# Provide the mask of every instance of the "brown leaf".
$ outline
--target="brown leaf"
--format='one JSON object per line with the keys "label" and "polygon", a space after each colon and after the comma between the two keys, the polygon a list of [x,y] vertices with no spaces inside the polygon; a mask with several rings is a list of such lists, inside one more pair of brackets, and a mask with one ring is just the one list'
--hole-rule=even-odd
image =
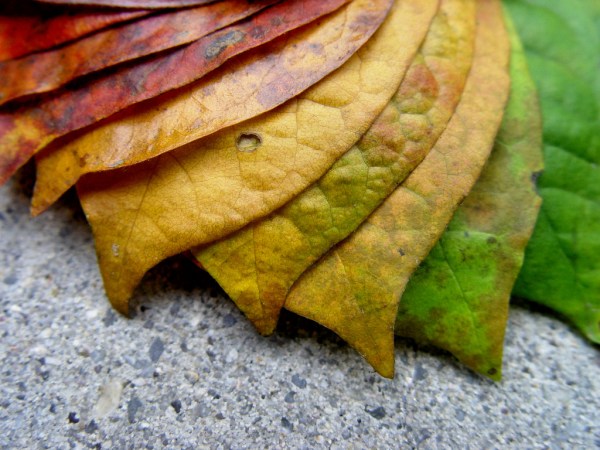
{"label": "brown leaf", "polygon": [[115,24],[142,17],[150,13],[146,11],[109,12],[103,11],[82,12],[71,14],[65,14],[61,10],[59,15],[51,16],[41,14],[35,15],[31,14],[10,16],[0,16],[0,61],[12,59],[60,45]]}
{"label": "brown leaf", "polygon": [[[364,8],[346,8],[296,33],[292,33],[233,62],[193,86],[153,102],[135,107],[116,116],[81,138],[76,138],[42,155],[38,160],[38,177],[31,210],[35,214],[44,210],[84,174],[137,163],[274,108],[305,89],[335,69],[351,56],[378,26],[388,10],[392,0],[379,0]],[[294,0],[298,8],[285,8],[274,17],[289,17],[290,22],[308,21],[340,1]],[[267,30],[272,17],[264,20],[265,26],[258,24],[255,30]],[[159,87],[165,78],[153,79]],[[178,58],[174,63],[178,68],[182,63]],[[103,151],[105,147],[111,148],[110,155]],[[225,50],[218,58],[229,52]]]}
{"label": "brown leaf", "polygon": [[461,200],[469,193],[490,153],[502,116],[509,89],[508,65],[509,45],[502,18],[501,3],[496,0],[479,0],[477,4],[478,12],[478,24],[474,60],[462,99],[447,128],[436,145],[424,160],[406,180],[354,234],[336,247],[301,277],[292,289],[285,303],[287,309],[318,322],[334,331],[361,353],[382,376],[392,377],[394,372],[394,327],[399,299],[410,276],[440,237]]}
{"label": "brown leaf", "polygon": [[461,96],[472,60],[475,32],[475,0],[443,0],[425,40],[394,97],[364,136],[315,184],[274,213],[217,242],[192,251],[196,257],[262,334],[272,333],[289,290],[298,277],[334,245],[348,236],[410,173],[428,153],[445,128]]}
{"label": "brown leaf", "polygon": [[108,7],[129,8],[171,8],[201,5],[215,2],[218,0],[34,0],[40,3],[67,5],[98,6]]}
{"label": "brown leaf", "polygon": [[5,80],[0,87],[0,105],[21,96],[51,91],[78,77],[127,61],[189,43],[251,15],[279,0],[228,0],[209,5],[156,15],[102,31],[64,46],[41,53],[36,53],[20,59],[0,63],[0,79]]}
{"label": "brown leaf", "polygon": [[[144,163],[120,170],[88,175],[77,186],[83,207],[94,232],[99,261],[108,296],[117,310],[126,313],[132,291],[147,270],[165,258],[201,244],[214,241],[277,209],[319,178],[332,164],[358,140],[390,100],[421,43],[438,6],[437,0],[420,1],[418,6],[408,0],[398,2],[378,32],[342,67],[304,93],[273,111],[230,128]],[[349,6],[348,13],[336,19],[345,22],[357,12],[360,17],[366,6],[375,4],[372,0],[355,0]]]}

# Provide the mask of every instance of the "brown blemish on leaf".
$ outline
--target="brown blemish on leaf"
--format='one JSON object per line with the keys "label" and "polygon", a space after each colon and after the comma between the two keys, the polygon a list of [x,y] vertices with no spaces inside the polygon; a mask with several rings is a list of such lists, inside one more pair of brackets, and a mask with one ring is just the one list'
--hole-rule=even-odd
{"label": "brown blemish on leaf", "polygon": [[[207,60],[211,60],[219,55],[229,47],[240,42],[244,39],[245,35],[242,31],[237,30],[233,30],[220,37],[205,48],[205,56]],[[257,37],[257,34],[253,32],[253,36]]]}

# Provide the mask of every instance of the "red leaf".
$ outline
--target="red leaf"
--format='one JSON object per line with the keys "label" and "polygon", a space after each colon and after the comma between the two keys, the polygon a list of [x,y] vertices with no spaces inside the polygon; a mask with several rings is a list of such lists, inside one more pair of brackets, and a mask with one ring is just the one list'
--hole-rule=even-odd
{"label": "red leaf", "polygon": [[107,12],[92,11],[69,14],[62,14],[49,17],[43,14],[36,15],[0,16],[0,61],[8,60],[53,47],[73,40],[112,25],[147,15],[149,11]]}
{"label": "red leaf", "polygon": [[0,79],[5,81],[0,87],[0,104],[25,95],[50,91],[57,88],[75,78],[133,59],[192,42],[214,31],[241,20],[274,3],[279,0],[228,0],[209,5],[157,15],[104,31],[95,34],[66,46],[39,54],[34,54],[15,60],[0,63]]}

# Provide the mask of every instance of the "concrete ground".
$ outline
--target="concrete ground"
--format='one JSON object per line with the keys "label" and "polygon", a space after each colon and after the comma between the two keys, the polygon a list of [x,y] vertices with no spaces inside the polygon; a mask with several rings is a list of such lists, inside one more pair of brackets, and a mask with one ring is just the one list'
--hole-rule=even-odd
{"label": "concrete ground", "polygon": [[148,274],[135,295],[135,315],[130,321],[113,312],[105,298],[97,266],[91,233],[72,194],[37,220],[28,216],[27,187],[13,180],[0,189],[0,448],[105,449],[279,448],[560,449],[600,449],[600,351],[583,340],[575,331],[546,312],[520,304],[512,307],[506,342],[504,380],[496,384],[471,373],[446,353],[401,339],[396,343],[397,374],[394,380],[380,378],[357,354],[329,331],[287,314],[275,336],[261,338],[215,284],[183,258],[174,258]]}

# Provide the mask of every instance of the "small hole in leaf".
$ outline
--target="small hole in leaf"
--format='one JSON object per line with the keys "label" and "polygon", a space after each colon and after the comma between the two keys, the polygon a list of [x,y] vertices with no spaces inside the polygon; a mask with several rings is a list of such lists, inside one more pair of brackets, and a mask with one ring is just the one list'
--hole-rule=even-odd
{"label": "small hole in leaf", "polygon": [[254,152],[262,143],[262,139],[258,134],[252,133],[241,133],[236,142],[236,146],[239,151],[249,153]]}

